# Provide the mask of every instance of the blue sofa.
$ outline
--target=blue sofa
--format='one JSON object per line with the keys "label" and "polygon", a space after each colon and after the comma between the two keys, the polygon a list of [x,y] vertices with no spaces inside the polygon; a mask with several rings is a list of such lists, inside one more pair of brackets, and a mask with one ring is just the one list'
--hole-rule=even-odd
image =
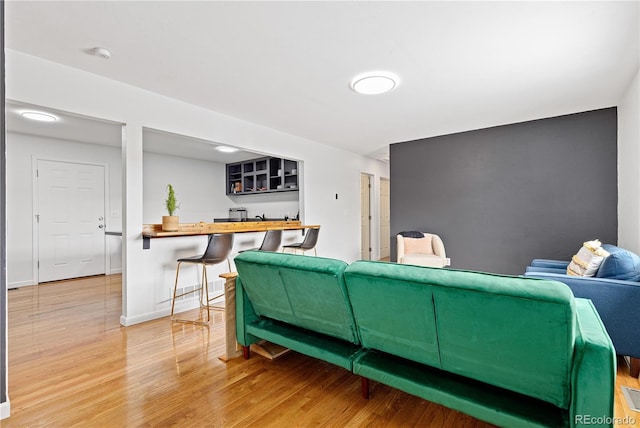
{"label": "blue sofa", "polygon": [[579,277],[567,275],[568,261],[534,259],[526,269],[525,276],[559,281],[565,283],[572,291],[575,297],[590,299],[596,308],[610,336],[618,355],[629,356],[631,365],[630,373],[632,377],[638,377],[640,373],[640,281],[640,257],[628,251],[612,245],[604,244],[603,248],[612,255],[607,257],[594,277]]}

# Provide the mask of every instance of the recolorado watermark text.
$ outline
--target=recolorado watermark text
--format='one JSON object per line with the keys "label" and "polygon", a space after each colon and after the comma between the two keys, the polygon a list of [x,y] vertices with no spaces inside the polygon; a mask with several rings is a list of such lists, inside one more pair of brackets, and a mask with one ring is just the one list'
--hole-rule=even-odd
{"label": "recolorado watermark text", "polygon": [[590,425],[636,425],[636,418],[632,416],[616,417],[605,416],[579,415],[575,415],[575,424]]}

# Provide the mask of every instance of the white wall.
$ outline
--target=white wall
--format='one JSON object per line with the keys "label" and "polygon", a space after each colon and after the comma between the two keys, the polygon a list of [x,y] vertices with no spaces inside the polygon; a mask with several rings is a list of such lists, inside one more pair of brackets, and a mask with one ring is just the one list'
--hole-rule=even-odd
{"label": "white wall", "polygon": [[282,218],[287,215],[290,218],[294,218],[300,209],[299,196],[299,192],[293,191],[287,192],[246,195],[228,196],[228,199],[238,207],[243,207],[247,209],[247,214],[248,218],[264,215],[269,218]]}
{"label": "white wall", "polygon": [[[38,281],[33,276],[33,213],[34,172],[32,166],[33,161],[39,159],[72,161],[82,163],[105,164],[106,168],[109,193],[106,197],[105,206],[107,231],[121,231],[122,217],[110,217],[112,211],[121,212],[121,149],[113,147],[20,134],[9,132],[6,139],[7,151],[7,220],[9,225],[7,233],[7,256],[8,288],[34,284]],[[121,271],[120,237],[108,237],[107,245],[110,264],[110,273],[116,273]]]}
{"label": "white wall", "polygon": [[[9,288],[36,284],[37,280],[33,276],[34,250],[32,237],[33,223],[33,178],[32,163],[34,159],[62,160],[107,165],[109,183],[106,204],[107,230],[118,232],[122,230],[122,219],[120,215],[111,216],[112,213],[121,213],[122,187],[121,148],[14,133],[10,132],[7,137],[8,173],[8,214],[12,232],[8,235],[9,273]],[[299,207],[297,192],[231,197],[225,195],[225,164],[145,152],[143,162],[144,197],[143,202],[144,223],[160,223],[162,215],[166,215],[164,204],[167,183],[172,183],[176,189],[180,207],[178,212],[182,223],[211,222],[214,217],[227,217],[229,208],[241,203],[255,214],[265,213],[269,216],[290,212],[294,215]],[[107,236],[108,273],[119,273],[122,269],[121,237]],[[238,249],[259,245],[261,236],[247,236],[237,241]]]}
{"label": "white wall", "polygon": [[388,165],[365,157],[214,112],[115,81],[11,50],[6,50],[6,90],[8,99],[34,104],[126,124],[123,130],[123,214],[124,264],[123,281],[124,287],[122,324],[127,325],[166,315],[170,307],[155,290],[166,290],[171,281],[167,278],[154,278],[153,273],[162,270],[163,263],[175,264],[175,252],[194,248],[190,238],[168,238],[152,240],[150,250],[142,250],[141,226],[144,222],[143,205],[143,157],[142,144],[143,128],[152,128],[205,140],[219,142],[262,153],[269,153],[303,161],[303,187],[300,192],[301,216],[304,223],[322,225],[317,251],[322,255],[350,261],[358,259],[360,252],[359,221],[359,189],[360,171],[374,175],[376,182],[380,176],[388,176]]}
{"label": "white wall", "polygon": [[640,254],[640,123],[640,71],[638,71],[618,107],[618,228],[618,245]]}
{"label": "white wall", "polygon": [[179,216],[181,223],[213,222],[213,217],[227,217],[229,208],[235,205],[225,195],[224,189],[225,171],[225,164],[219,163],[145,152],[143,163],[143,223],[161,223],[161,216],[168,215],[164,204],[168,183],[173,185],[180,208],[174,214]]}
{"label": "white wall", "polygon": [[167,184],[171,183],[176,193],[176,198],[180,206],[176,213],[180,218],[180,223],[212,222],[214,218],[228,218],[230,207],[246,207],[250,218],[260,215],[280,218],[287,214],[291,217],[295,216],[299,208],[299,192],[288,192],[248,195],[226,195],[226,167],[224,163],[205,161],[146,152],[143,155],[143,220],[145,224],[160,223],[162,215],[167,215],[164,205]]}

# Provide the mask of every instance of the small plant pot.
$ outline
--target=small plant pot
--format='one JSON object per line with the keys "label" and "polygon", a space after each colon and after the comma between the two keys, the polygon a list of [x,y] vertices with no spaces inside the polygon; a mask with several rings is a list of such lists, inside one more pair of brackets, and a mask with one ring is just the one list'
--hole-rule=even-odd
{"label": "small plant pot", "polygon": [[165,231],[174,232],[179,230],[179,216],[163,216],[162,219],[162,230]]}

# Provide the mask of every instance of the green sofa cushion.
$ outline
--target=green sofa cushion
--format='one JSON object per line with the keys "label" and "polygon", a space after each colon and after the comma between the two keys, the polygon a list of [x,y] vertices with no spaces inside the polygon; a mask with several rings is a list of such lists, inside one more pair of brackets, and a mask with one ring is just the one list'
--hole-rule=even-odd
{"label": "green sofa cushion", "polygon": [[289,254],[252,251],[242,253],[235,257],[234,261],[245,291],[257,315],[288,323],[303,328],[358,344],[359,340],[350,305],[347,298],[344,274],[347,264],[338,260]]}
{"label": "green sofa cushion", "polygon": [[261,319],[247,326],[247,332],[252,335],[309,356],[323,360],[348,370],[352,371],[354,359],[362,349],[358,345],[311,331],[302,329],[288,324],[268,319]]}
{"label": "green sofa cushion", "polygon": [[440,355],[443,369],[538,398],[565,409],[569,407],[570,389],[570,378],[575,330],[575,316],[571,291],[562,284],[549,281],[530,281],[524,278],[504,277],[466,272],[451,272],[448,286],[438,286],[434,292],[434,301],[439,334]]}
{"label": "green sofa cushion", "polygon": [[428,268],[377,262],[358,261],[352,264],[345,272],[349,294],[364,346],[434,366],[457,374],[528,395],[567,409],[570,395],[570,376],[575,335],[575,318],[573,296],[568,287],[558,282],[454,270]]}
{"label": "green sofa cushion", "polygon": [[567,411],[540,400],[473,380],[435,368],[375,351],[367,351],[357,357],[353,364],[354,373],[404,391],[408,393],[459,411],[499,426],[510,427],[568,427]]}
{"label": "green sofa cushion", "polygon": [[432,289],[424,284],[420,275],[423,268],[407,265],[358,261],[350,265],[345,272],[349,297],[357,323],[362,344],[364,348],[375,349],[440,368],[435,318],[432,301]]}

